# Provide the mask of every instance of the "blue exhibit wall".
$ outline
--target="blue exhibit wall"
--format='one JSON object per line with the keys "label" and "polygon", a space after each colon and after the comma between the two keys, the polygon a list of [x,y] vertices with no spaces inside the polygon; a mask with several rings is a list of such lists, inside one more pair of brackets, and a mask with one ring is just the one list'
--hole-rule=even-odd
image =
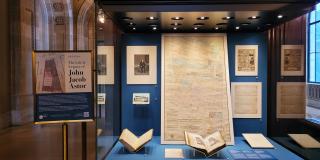
{"label": "blue exhibit wall", "polygon": [[[126,128],[130,129],[134,133],[140,135],[145,132],[150,128],[154,128],[154,135],[159,136],[161,128],[161,54],[161,34],[125,34],[122,36],[121,59],[121,85],[122,83],[121,94],[122,97],[121,102],[121,116],[122,118],[121,123],[122,129]],[[262,119],[234,119],[234,130],[235,136],[239,136],[243,133],[248,132],[259,132],[266,135],[267,131],[267,44],[266,33],[233,33],[227,34],[228,38],[228,50],[229,60],[230,82],[262,82]],[[141,45],[157,45],[157,85],[127,85],[126,64],[126,46],[130,45],[136,46]],[[234,68],[235,60],[235,45],[259,45],[259,49],[258,78],[254,77],[236,77]],[[144,106],[134,106],[132,103],[132,94],[135,92],[144,92],[151,93],[151,104]]]}
{"label": "blue exhibit wall", "polygon": [[[253,133],[258,132],[262,133],[267,137],[267,72],[267,63],[268,59],[267,54],[267,37],[266,33],[262,32],[255,33],[233,33],[227,34],[228,44],[229,68],[230,82],[262,82],[262,119],[246,118],[234,118],[234,132],[235,136],[241,136],[242,133],[249,133],[247,132]],[[235,45],[258,45],[258,76],[235,76]]]}
{"label": "blue exhibit wall", "polygon": [[[140,135],[148,130],[154,128],[154,136],[160,136],[161,122],[161,70],[160,72],[161,64],[161,34],[124,34],[122,37],[122,46],[121,51],[122,55],[121,61],[122,65],[121,76],[121,82],[122,86],[121,91],[122,96],[121,103],[122,103],[121,114],[122,119],[121,123],[122,129],[127,128],[135,134]],[[127,82],[126,49],[126,46],[157,46],[157,85],[148,85],[128,85]],[[133,93],[150,93],[150,105],[132,105],[132,97]]]}

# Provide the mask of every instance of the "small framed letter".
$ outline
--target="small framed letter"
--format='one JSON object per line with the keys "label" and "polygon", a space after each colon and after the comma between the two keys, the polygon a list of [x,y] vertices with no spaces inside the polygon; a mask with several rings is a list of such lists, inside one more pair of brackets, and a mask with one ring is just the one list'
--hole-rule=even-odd
{"label": "small framed letter", "polygon": [[258,45],[236,45],[235,50],[235,75],[238,76],[257,76],[258,74]]}
{"label": "small framed letter", "polygon": [[98,84],[114,84],[114,46],[97,46],[97,66],[98,80]]}
{"label": "small framed letter", "polygon": [[281,76],[304,76],[304,53],[305,55],[304,45],[282,45],[281,48]]}
{"label": "small framed letter", "polygon": [[261,92],[262,92],[261,87],[261,82],[232,82],[231,85],[232,104],[233,110],[233,117],[236,118],[261,118],[262,103]]}
{"label": "small framed letter", "polygon": [[133,93],[133,97],[132,101],[133,101],[132,103],[136,105],[139,105],[150,104],[150,93]]}
{"label": "small framed letter", "polygon": [[97,96],[97,104],[101,104],[102,105],[106,104],[106,94],[104,93],[98,93]]}
{"label": "small framed letter", "polygon": [[157,84],[157,46],[127,46],[127,84]]}

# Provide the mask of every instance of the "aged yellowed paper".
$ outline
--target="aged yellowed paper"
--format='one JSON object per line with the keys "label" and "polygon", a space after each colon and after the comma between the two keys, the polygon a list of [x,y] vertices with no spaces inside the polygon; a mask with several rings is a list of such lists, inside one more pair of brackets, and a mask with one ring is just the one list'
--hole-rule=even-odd
{"label": "aged yellowed paper", "polygon": [[231,85],[231,89],[233,113],[233,117],[236,118],[261,118],[261,102],[261,82],[232,82]]}
{"label": "aged yellowed paper", "polygon": [[304,82],[278,82],[277,85],[277,118],[304,118],[305,116],[306,100],[306,96],[305,91],[306,93],[305,86],[306,86]]}
{"label": "aged yellowed paper", "polygon": [[227,49],[227,43],[225,34],[167,34],[162,37],[162,102],[162,130],[161,139],[163,144],[171,144],[184,143],[184,133],[185,131],[199,134],[204,137],[216,131],[220,131],[227,144],[232,144],[234,143],[230,95]]}
{"label": "aged yellowed paper", "polygon": [[304,61],[304,56],[305,52],[304,49],[304,45],[282,45],[281,48],[281,75],[284,76],[303,76],[304,74],[304,66],[305,62]]}
{"label": "aged yellowed paper", "polygon": [[236,62],[235,63],[235,75],[238,76],[257,76],[258,74],[258,45],[236,45],[236,49],[235,54],[236,52],[235,58]]}
{"label": "aged yellowed paper", "polygon": [[243,136],[252,148],[274,148],[274,147],[263,134],[259,133],[244,133],[242,134]]}
{"label": "aged yellowed paper", "polygon": [[320,148],[320,143],[315,139],[308,134],[288,134],[291,138],[301,146],[304,148]]}
{"label": "aged yellowed paper", "polygon": [[165,148],[165,158],[184,158],[183,151],[182,149],[178,148]]}

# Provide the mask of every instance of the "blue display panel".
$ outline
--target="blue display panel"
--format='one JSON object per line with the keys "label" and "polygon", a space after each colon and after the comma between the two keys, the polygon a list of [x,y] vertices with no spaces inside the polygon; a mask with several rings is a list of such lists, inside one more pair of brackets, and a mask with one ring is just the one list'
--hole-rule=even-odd
{"label": "blue display panel", "polygon": [[93,114],[92,97],[92,93],[72,93],[70,94],[46,94],[36,95],[35,101],[37,106],[35,111],[34,120],[37,122],[49,121],[72,120],[78,120],[93,119]]}

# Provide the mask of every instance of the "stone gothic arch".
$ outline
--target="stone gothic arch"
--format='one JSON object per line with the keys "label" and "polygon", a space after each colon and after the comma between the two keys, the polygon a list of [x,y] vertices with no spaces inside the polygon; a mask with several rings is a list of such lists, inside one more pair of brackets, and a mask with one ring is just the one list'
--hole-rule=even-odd
{"label": "stone gothic arch", "polygon": [[87,50],[89,49],[94,50],[94,37],[95,29],[94,25],[95,21],[94,2],[93,0],[85,0],[82,5],[78,13],[77,20],[77,49],[80,50]]}

